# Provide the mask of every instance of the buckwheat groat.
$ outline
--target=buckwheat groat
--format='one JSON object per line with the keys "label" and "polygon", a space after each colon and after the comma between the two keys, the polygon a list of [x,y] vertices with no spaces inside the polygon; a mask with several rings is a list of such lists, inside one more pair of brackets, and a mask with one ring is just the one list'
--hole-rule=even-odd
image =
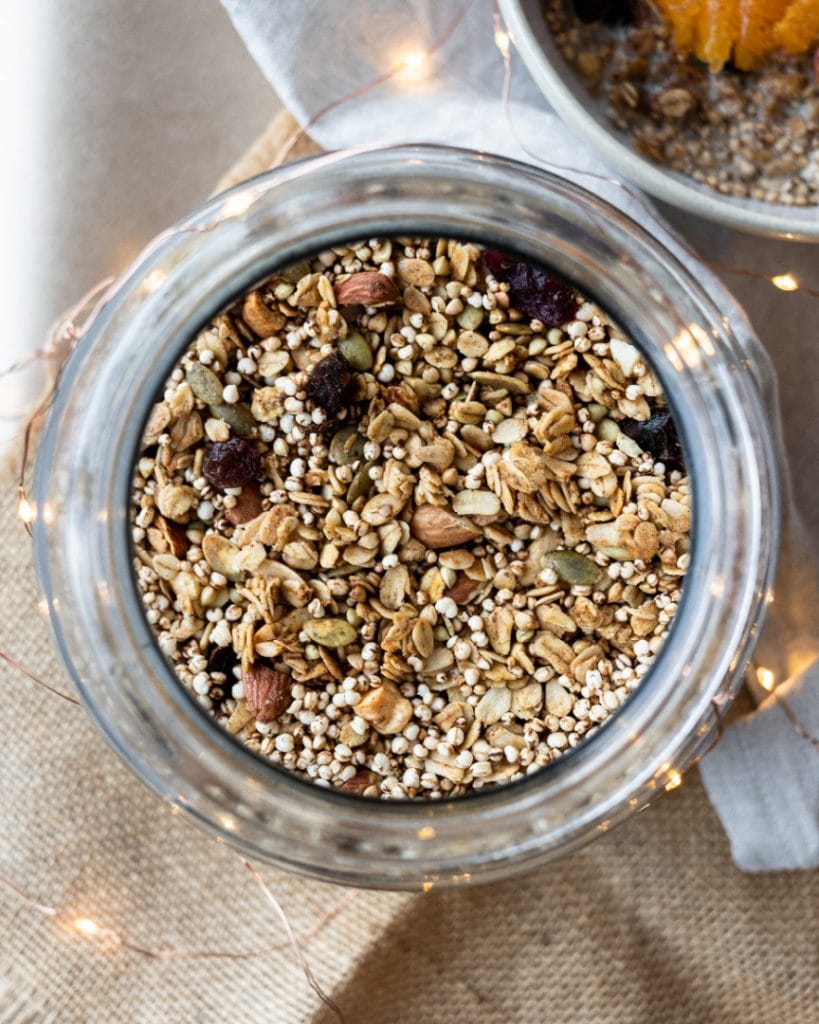
{"label": "buckwheat groat", "polygon": [[277,273],[205,328],[186,350],[149,418],[133,484],[135,572],[149,622],[181,682],[216,720],[250,748],[317,784],[386,798],[454,796],[530,774],[589,736],[637,687],[670,629],[689,557],[689,487],[676,432],[659,385],[634,348],[598,307],[540,269],[505,254],[447,239],[376,239],[334,249]]}

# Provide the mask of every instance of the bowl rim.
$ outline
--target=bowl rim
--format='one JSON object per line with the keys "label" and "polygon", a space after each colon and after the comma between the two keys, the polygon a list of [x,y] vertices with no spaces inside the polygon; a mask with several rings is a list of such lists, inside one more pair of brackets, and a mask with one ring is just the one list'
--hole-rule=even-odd
{"label": "bowl rim", "polygon": [[510,36],[533,80],[564,123],[578,132],[613,168],[657,198],[673,206],[742,231],[791,240],[819,242],[819,206],[813,208],[814,219],[792,217],[796,211],[805,211],[804,207],[789,208],[781,204],[770,204],[770,213],[741,199],[735,199],[688,184],[638,154],[620,139],[614,130],[605,126],[593,113],[591,104],[585,105],[577,98],[558,67],[549,57],[532,29],[526,0],[498,0],[500,12]]}

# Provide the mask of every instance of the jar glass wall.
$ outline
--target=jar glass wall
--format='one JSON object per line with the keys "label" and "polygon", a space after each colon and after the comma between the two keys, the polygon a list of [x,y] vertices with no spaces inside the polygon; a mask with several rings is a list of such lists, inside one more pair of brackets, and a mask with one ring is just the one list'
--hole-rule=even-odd
{"label": "jar glass wall", "polygon": [[[772,420],[764,410],[774,385],[766,357],[728,295],[705,271],[691,270],[629,218],[561,179],[513,162],[473,152],[417,146],[331,154],[273,171],[213,200],[155,242],[124,278],[66,366],[42,441],[35,480],[37,563],[62,656],[93,716],[119,753],[154,789],[243,850],[292,870],[354,884],[397,888],[507,876],[578,846],[674,784],[688,763],[711,741],[716,717],[738,686],[763,614],[778,547],[779,504]],[[219,310],[284,264],[353,239],[413,233],[470,239],[520,253],[553,269],[594,299],[642,350],[666,391],[684,448],[693,490],[693,554],[673,628],[643,683],[605,727],[555,763],[516,783],[449,801],[371,801],[316,787],[274,767],[221,730],[183,689],[156,644],[134,585],[130,545],[129,500],[133,466],[147,412],[190,338]]]}

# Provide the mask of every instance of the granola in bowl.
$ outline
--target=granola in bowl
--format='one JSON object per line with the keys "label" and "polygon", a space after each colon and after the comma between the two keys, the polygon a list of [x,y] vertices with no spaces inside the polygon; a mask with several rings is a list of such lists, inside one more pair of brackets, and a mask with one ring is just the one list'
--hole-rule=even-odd
{"label": "granola in bowl", "polygon": [[819,8],[809,0],[792,0],[738,5],[735,1],[704,5],[692,0],[541,0],[545,22],[564,60],[575,69],[614,130],[640,155],[662,168],[728,197],[794,208],[816,207],[819,200]]}
{"label": "granola in bowl", "polygon": [[535,265],[476,244],[447,239],[381,238],[334,248],[273,275],[204,328],[181,357],[146,425],[132,492],[134,569],[149,623],[181,683],[217,722],[262,756],[316,784],[381,798],[452,797],[522,777],[551,762],[592,734],[641,683],[672,625],[689,559],[690,495],[683,455],[661,386],[631,343],[597,306]]}

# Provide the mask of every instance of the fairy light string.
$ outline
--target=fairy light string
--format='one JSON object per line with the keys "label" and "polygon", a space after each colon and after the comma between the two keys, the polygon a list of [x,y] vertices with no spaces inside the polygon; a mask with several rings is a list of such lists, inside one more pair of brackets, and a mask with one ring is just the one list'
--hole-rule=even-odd
{"label": "fairy light string", "polygon": [[312,127],[334,110],[370,92],[408,72],[417,74],[438,51],[443,48],[453,35],[477,0],[467,0],[436,41],[428,47],[406,53],[398,62],[381,74],[364,83],[360,86],[330,101],[317,111],[286,140],[273,163],[272,167],[278,167],[284,162],[299,140],[305,136]]}
{"label": "fairy light string", "polygon": [[[343,1022],[341,1011],[323,991],[311,971],[302,946],[340,915],[355,893],[349,891],[309,928],[297,934],[263,875],[248,861],[239,857],[284,928],[288,941],[247,951],[192,949],[155,949],[136,942],[85,913],[71,911],[39,902],[8,878],[0,874],[0,888],[30,910],[51,919],[70,932],[97,945],[101,951],[126,951],[150,960],[183,960],[204,959],[244,961],[291,947],[310,986],[322,1002]],[[26,478],[34,435],[57,394],[64,365],[115,292],[116,281],[110,276],[94,287],[58,322],[45,346],[7,367],[0,377],[16,373],[38,361],[55,366],[49,390],[23,428],[20,470],[17,485],[19,518],[29,534],[38,510],[26,491]],[[436,41],[427,47],[409,51],[383,73],[327,103],[286,139],[271,166],[280,166],[310,129],[333,111],[393,81],[405,81],[408,86],[426,76],[430,59],[451,39],[477,0],[467,0]],[[513,41],[495,3],[492,18],[493,42],[503,61],[502,108],[511,131],[522,151],[538,164],[560,174],[573,175],[614,185],[640,205],[655,225],[661,223],[642,195],[615,177],[549,162],[529,147],[516,129],[510,103],[513,71]],[[262,183],[246,188],[243,193],[227,197],[207,224],[170,228],[155,238],[142,255],[154,252],[169,239],[184,233],[206,233],[225,221],[240,216],[274,185]],[[712,263],[708,265],[719,272],[759,280],[781,291],[819,299],[819,288],[806,286],[790,270],[771,275],[747,269]],[[757,682],[776,700],[796,733],[819,752],[819,741],[804,728],[781,692],[771,671],[760,667],[756,671]],[[0,651],[0,659],[35,685],[77,707],[79,700],[46,682],[6,652]],[[714,741],[687,766],[698,763],[721,739],[726,703],[714,700]],[[682,771],[667,763],[658,774],[666,791],[677,788],[683,781]],[[683,241],[688,253],[700,260],[698,254]],[[321,159],[343,159],[330,154]],[[153,285],[162,285],[161,276]],[[421,887],[427,892],[431,882]]]}
{"label": "fairy light string", "polygon": [[268,944],[245,951],[219,949],[153,948],[132,940],[121,932],[100,922],[88,912],[74,908],[53,906],[41,902],[4,875],[0,874],[0,888],[10,895],[22,905],[54,921],[63,930],[96,943],[102,951],[124,950],[150,960],[219,960],[242,961],[257,959],[291,948],[311,986],[319,997],[331,1007],[335,1005],[324,996],[307,962],[304,946],[343,913],[356,896],[355,890],[346,890],[340,898],[310,926],[299,932],[294,929],[282,906],[261,874],[250,862],[237,854],[238,859],[250,873],[262,892],[266,902],[272,906],[285,931],[287,941]]}

